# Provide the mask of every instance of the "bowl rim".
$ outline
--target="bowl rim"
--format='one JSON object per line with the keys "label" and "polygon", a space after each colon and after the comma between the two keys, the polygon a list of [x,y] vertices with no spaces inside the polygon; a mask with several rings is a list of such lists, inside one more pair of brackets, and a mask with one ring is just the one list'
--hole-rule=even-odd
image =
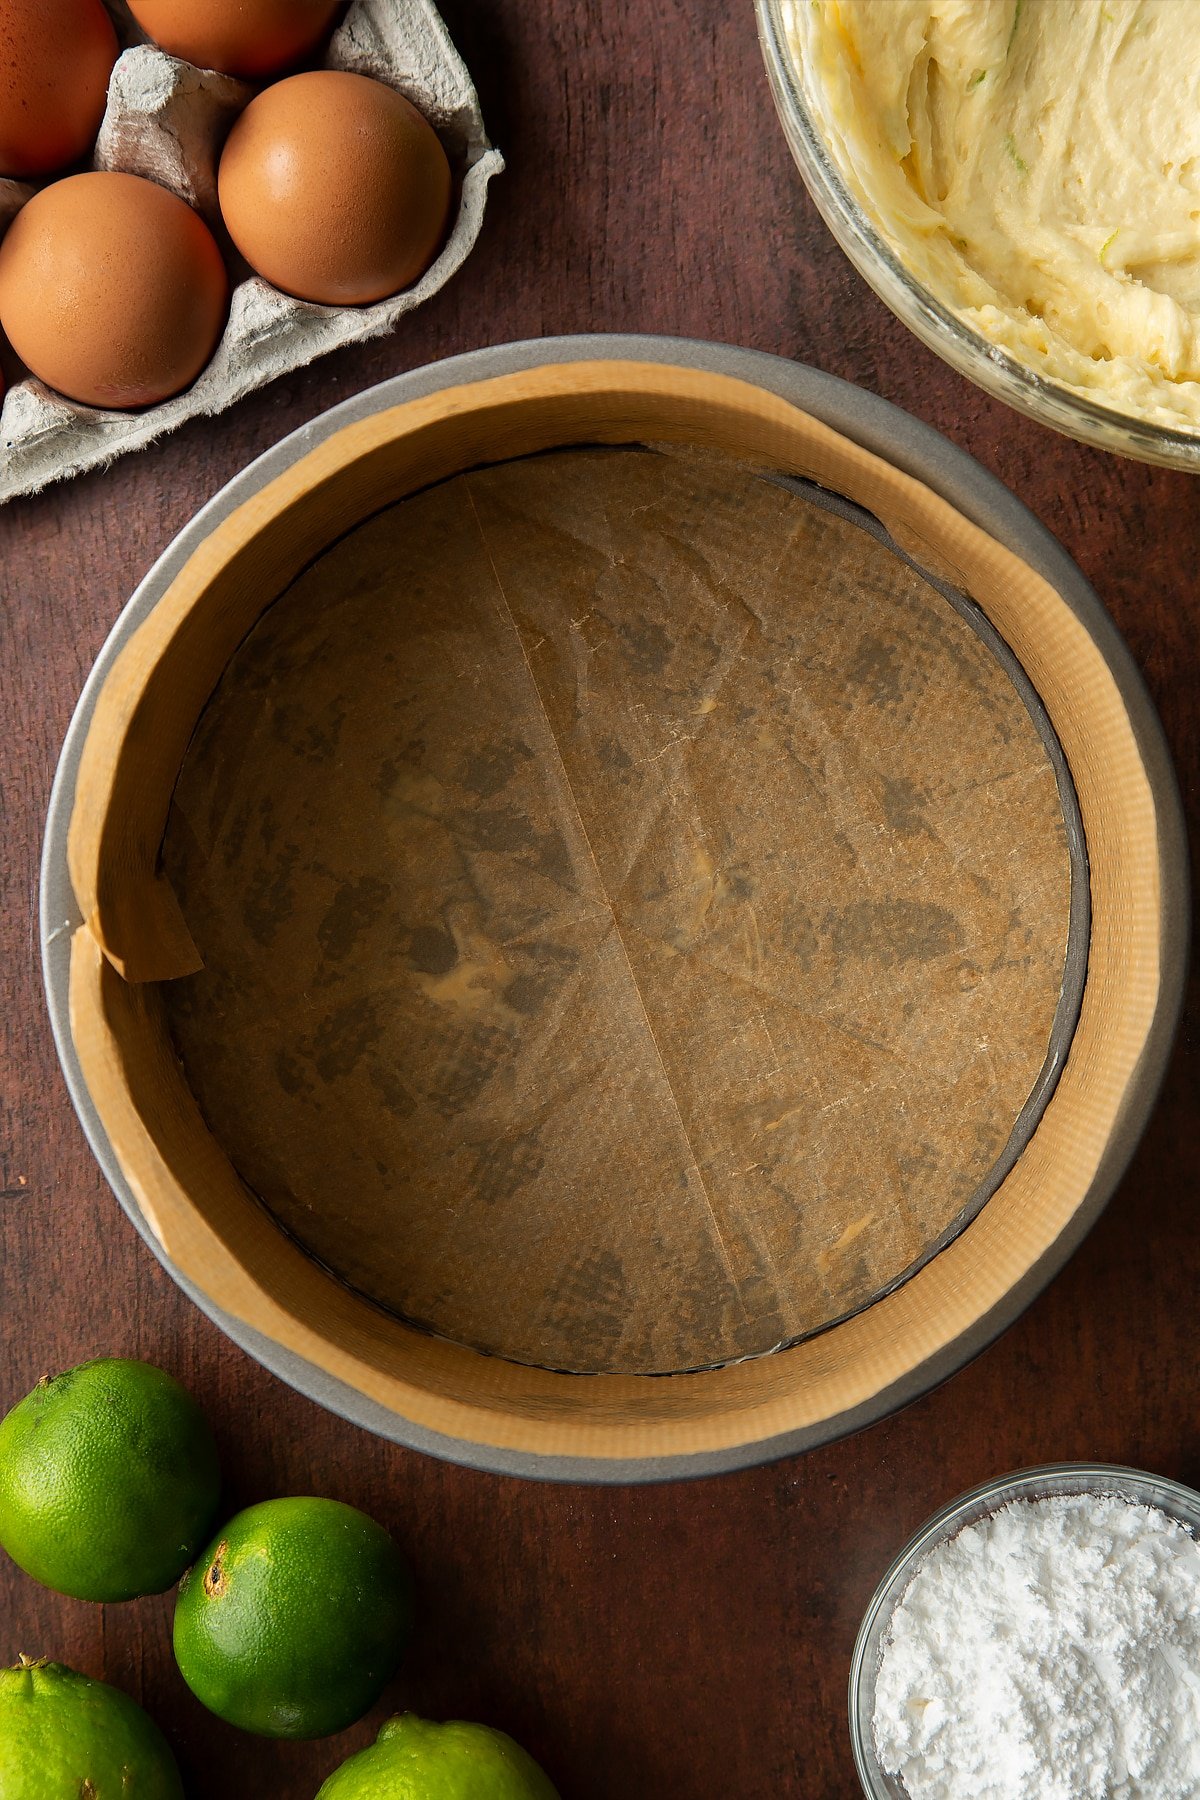
{"label": "bowl rim", "polygon": [[850,1736],[855,1766],[866,1800],[893,1800],[872,1744],[862,1736],[859,1703],[871,1671],[868,1664],[873,1633],[884,1612],[892,1613],[927,1554],[962,1530],[1013,1501],[1081,1494],[1114,1495],[1134,1504],[1153,1506],[1200,1538],[1200,1493],[1172,1478],[1127,1465],[1085,1461],[1065,1461],[1031,1466],[1002,1474],[962,1492],[937,1510],[915,1531],[888,1565],[866,1608],[853,1648],[847,1692]]}
{"label": "bowl rim", "polygon": [[[1161,1082],[1182,1003],[1188,939],[1188,880],[1182,808],[1165,738],[1140,674],[1102,604],[1064,550],[1012,494],[963,450],[889,403],[824,373],[759,352],[681,339],[616,334],[537,340],[470,352],[394,378],[343,403],[293,433],[248,466],[195,514],[137,587],[96,660],[69,728],[51,794],[41,875],[41,931],[44,973],[55,1042],[73,1102],[101,1168],[139,1232],[179,1285],[226,1334],[290,1385],[350,1420],[412,1448],[493,1472],[556,1480],[626,1483],[705,1475],[766,1462],[846,1435],[914,1400],[978,1354],[1016,1318],[1061,1267],[1099,1214],[1133,1154]],[[1153,792],[1159,823],[1162,967],[1158,999],[1142,1056],[1129,1082],[1124,1110],[1086,1196],[1061,1235],[995,1307],[952,1343],[860,1406],[812,1426],[718,1450],[659,1456],[596,1458],[499,1449],[430,1431],[377,1404],[216,1308],[174,1268],[157,1243],[119,1168],[82,1076],[68,1025],[70,935],[79,918],[67,870],[66,842],[80,755],[99,691],[115,659],[199,544],[234,509],[339,429],[401,403],[456,385],[553,363],[633,359],[730,375],[774,392],[925,483],[1049,580],[1092,637],[1116,681]]]}
{"label": "bowl rim", "polygon": [[800,175],[831,234],[863,279],[906,327],[946,363],[989,394],[1042,425],[1100,449],[1188,472],[1200,472],[1200,430],[1186,430],[1157,423],[1091,399],[1070,385],[1044,375],[970,327],[913,275],[854,198],[816,123],[799,84],[784,17],[785,0],[755,0],[760,44],[776,108]]}

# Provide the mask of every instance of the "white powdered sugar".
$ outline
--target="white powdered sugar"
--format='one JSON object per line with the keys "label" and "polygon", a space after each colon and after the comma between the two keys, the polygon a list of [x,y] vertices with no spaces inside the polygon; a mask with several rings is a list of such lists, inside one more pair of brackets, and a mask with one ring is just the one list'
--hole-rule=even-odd
{"label": "white powdered sugar", "polygon": [[899,1778],[911,1800],[1200,1800],[1200,1544],[1164,1512],[1110,1495],[1084,1495],[1011,1502],[933,1550],[917,1570],[885,1633],[874,1710],[875,1747],[884,1770]]}

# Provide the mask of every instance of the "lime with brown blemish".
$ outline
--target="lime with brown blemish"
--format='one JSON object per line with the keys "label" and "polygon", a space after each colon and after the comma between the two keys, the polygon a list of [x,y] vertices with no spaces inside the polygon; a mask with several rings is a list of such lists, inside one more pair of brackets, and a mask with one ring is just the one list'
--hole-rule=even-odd
{"label": "lime with brown blemish", "polygon": [[245,1730],[276,1738],[317,1738],[345,1729],[368,1710],[395,1672],[412,1628],[412,1585],[407,1563],[387,1531],[360,1510],[325,1498],[299,1497],[267,1501],[244,1510],[226,1525],[181,1583],[174,1618],[174,1647],[179,1668],[196,1697],[217,1716]]}
{"label": "lime with brown blemish", "polygon": [[173,1754],[156,1724],[126,1693],[51,1661],[22,1657],[15,1667],[0,1669],[0,1797],[4,1800],[183,1800],[184,1790]]}
{"label": "lime with brown blemish", "polygon": [[315,1800],[559,1800],[558,1793],[540,1767],[510,1736],[480,1724],[458,1721],[437,1724],[406,1713],[385,1723],[375,1744],[345,1761],[323,1784]]}
{"label": "lime with brown blemish", "polygon": [[212,1528],[219,1497],[220,1478],[216,1446],[203,1414],[190,1394],[165,1371],[140,1361],[98,1358],[41,1382],[0,1421],[0,1542],[19,1566],[45,1586],[81,1599],[106,1603],[167,1590],[179,1578]]}

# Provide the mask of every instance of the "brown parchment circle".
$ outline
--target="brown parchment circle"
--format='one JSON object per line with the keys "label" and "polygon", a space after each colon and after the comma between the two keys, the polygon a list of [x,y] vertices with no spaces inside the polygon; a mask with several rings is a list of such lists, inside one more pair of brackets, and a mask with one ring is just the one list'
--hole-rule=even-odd
{"label": "brown parchment circle", "polygon": [[769,1351],[870,1302],[952,1226],[1001,1152],[1044,1061],[1062,980],[1070,901],[1070,866],[1054,774],[1033,722],[996,658],[933,587],[853,526],[715,456],[627,449],[571,451],[484,468],[389,508],[332,547],[267,612],[231,663],[199,726],[176,790],[163,857],[205,969],[162,988],[190,1086],[238,1171],[289,1232],[348,1283],[400,1316],[470,1346],[546,1367],[631,1374],[689,1368]]}

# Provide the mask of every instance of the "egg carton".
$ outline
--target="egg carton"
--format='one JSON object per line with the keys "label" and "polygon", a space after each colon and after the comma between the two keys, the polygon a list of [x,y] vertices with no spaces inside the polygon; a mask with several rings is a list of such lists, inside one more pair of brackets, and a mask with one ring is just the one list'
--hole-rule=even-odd
{"label": "egg carton", "polygon": [[[324,66],[372,76],[397,89],[415,104],[438,133],[454,171],[459,210],[439,256],[416,284],[396,296],[363,307],[331,307],[296,300],[244,269],[220,227],[216,191],[216,163],[230,124],[258,89],[136,42],[122,52],[114,69],[92,166],[149,177],[181,196],[216,227],[230,264],[233,288],[227,325],[213,357],[192,386],[167,402],[132,413],[90,407],[71,402],[31,377],[10,388],[0,413],[0,503],[144,446],[189,419],[219,413],[253,390],[335,348],[383,335],[447,283],[467,257],[481,230],[488,184],[505,164],[487,137],[475,88],[442,20],[429,0],[354,0],[328,48]],[[35,189],[24,183],[0,180],[0,232]],[[134,35],[127,12],[112,6],[124,42]]]}

